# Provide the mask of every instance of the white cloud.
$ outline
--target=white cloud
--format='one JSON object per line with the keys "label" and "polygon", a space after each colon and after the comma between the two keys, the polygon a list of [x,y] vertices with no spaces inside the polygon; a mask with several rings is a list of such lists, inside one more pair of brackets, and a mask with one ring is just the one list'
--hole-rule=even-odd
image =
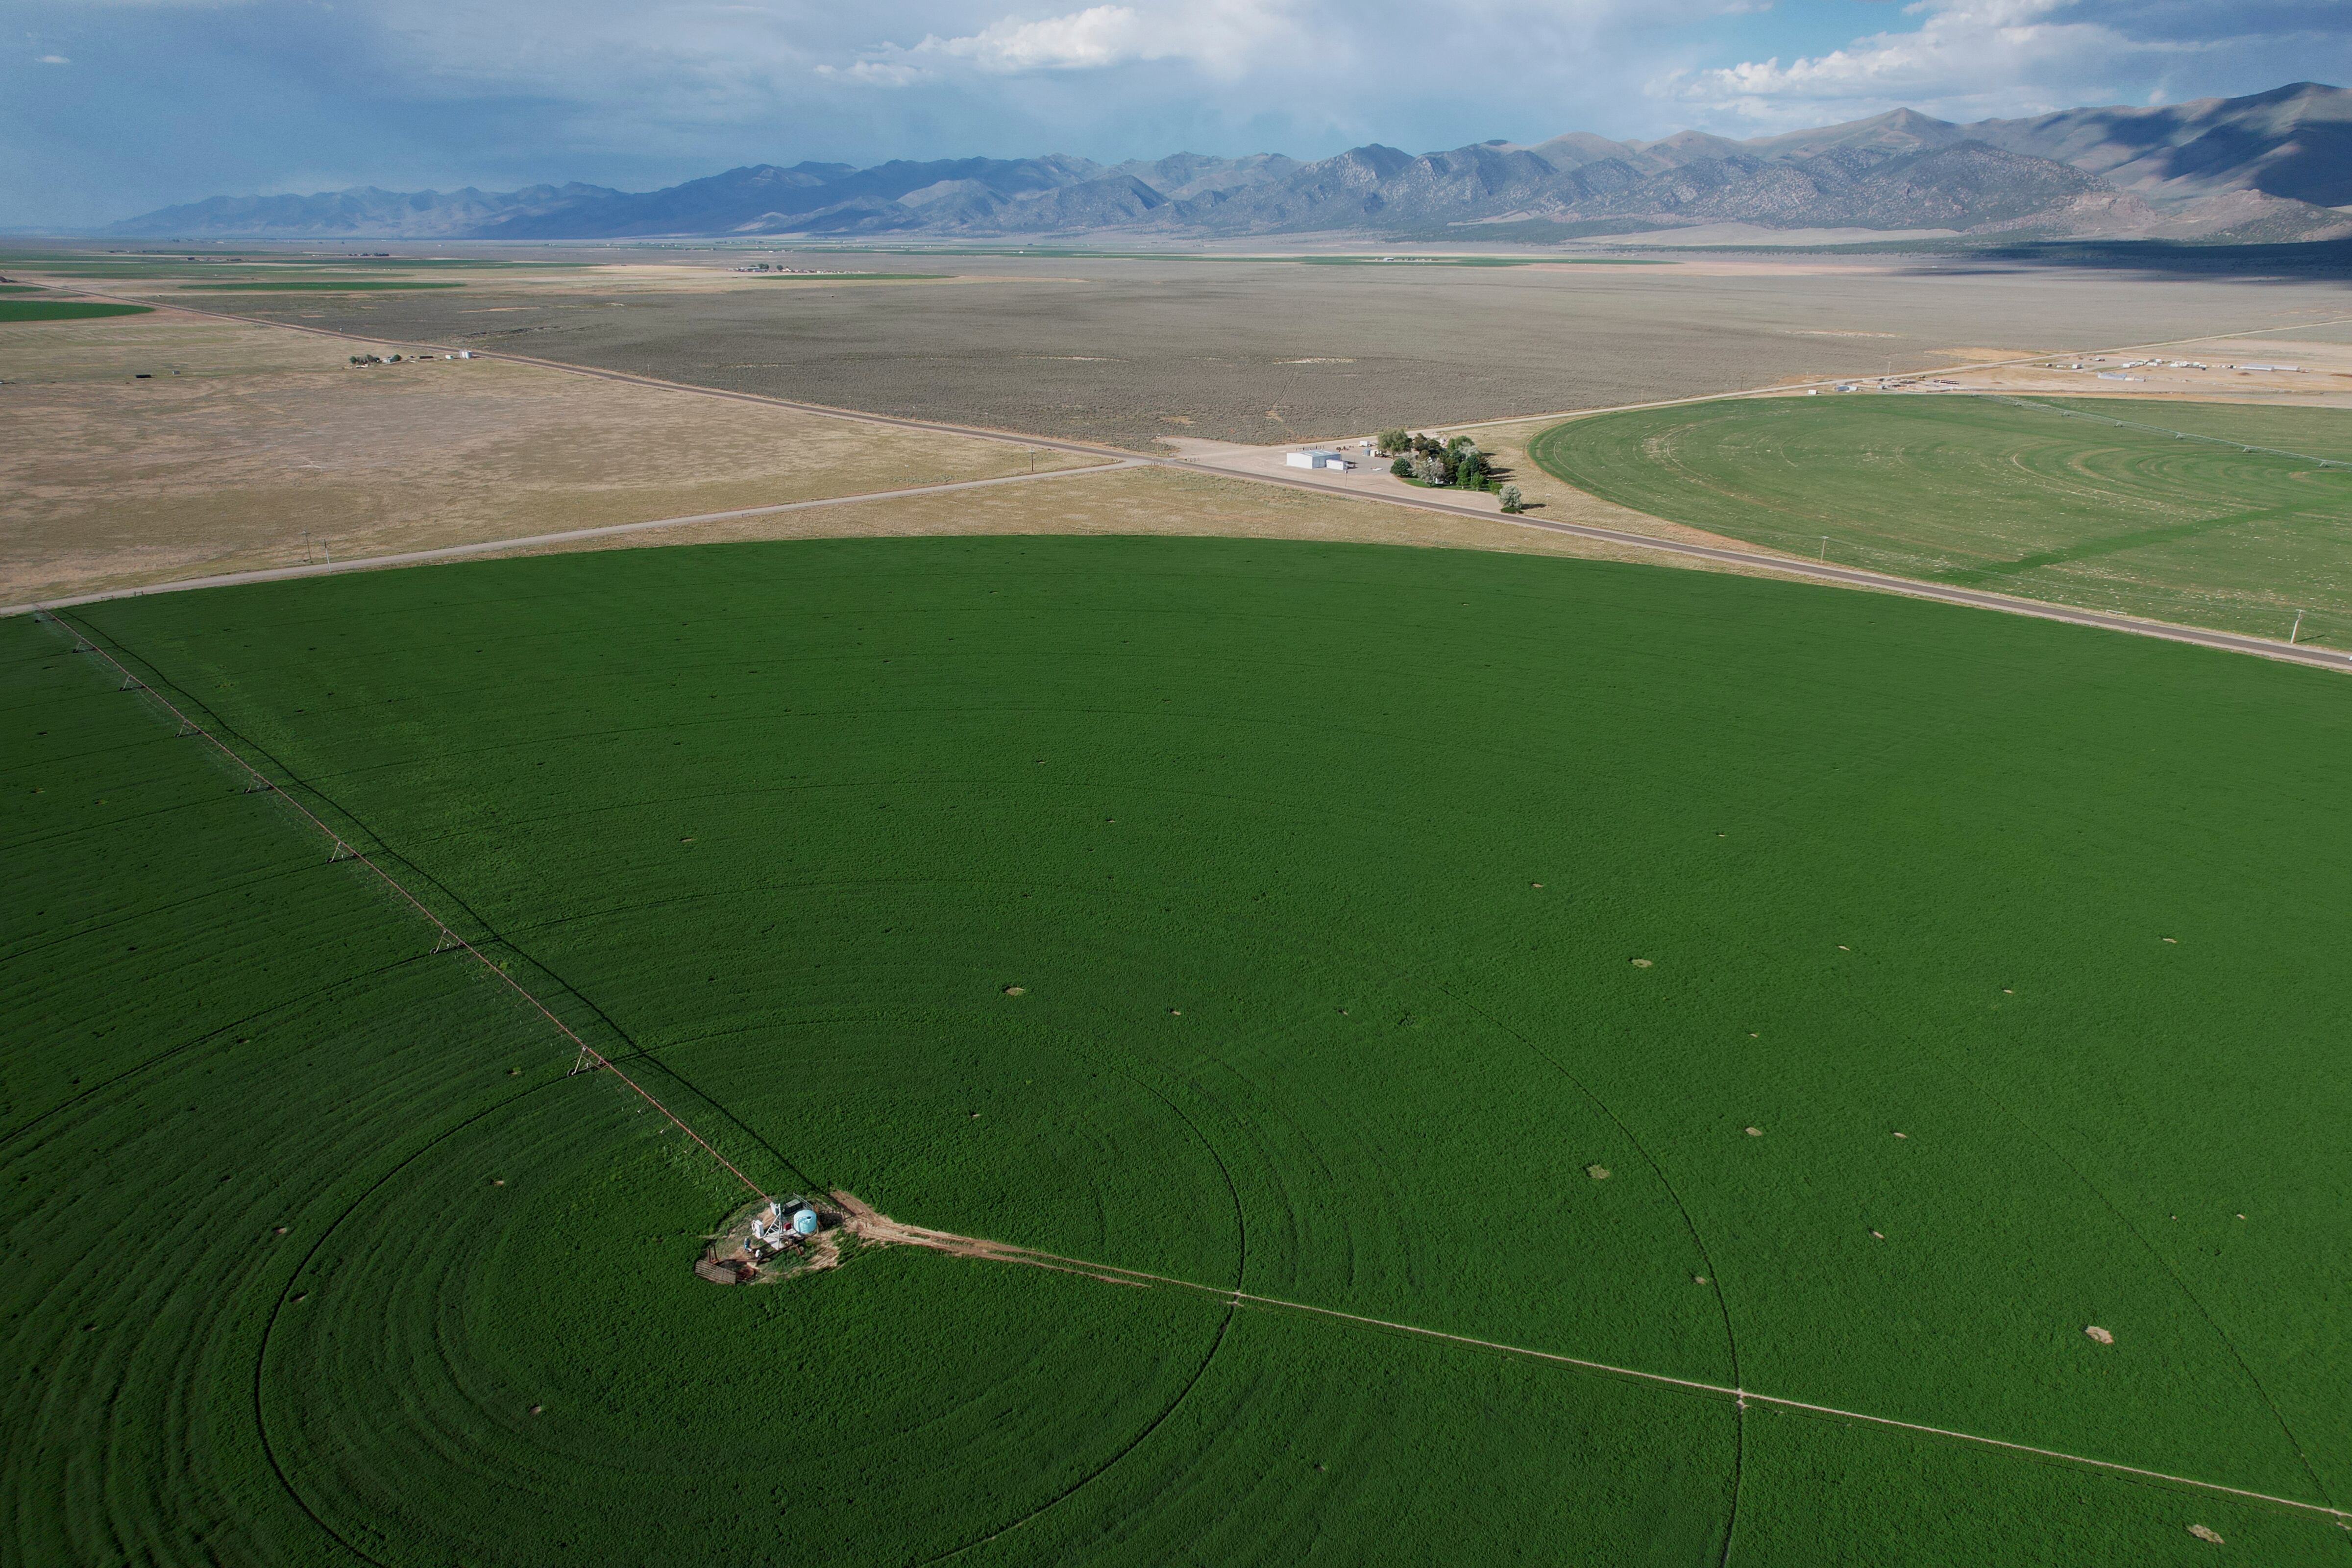
{"label": "white cloud", "polygon": [[834,79],[897,87],[961,68],[997,76],[1098,71],[1138,62],[1178,60],[1229,81],[1270,60],[1272,51],[1297,30],[1287,5],[1249,0],[1209,0],[1148,9],[1111,3],[1036,20],[1007,16],[970,34],[944,37],[931,32],[913,46],[885,45],[847,66],[820,65],[816,73]]}
{"label": "white cloud", "polygon": [[[1865,9],[1853,0],[0,0],[17,37],[23,91],[0,97],[0,213],[11,223],[87,221],[219,193],[282,188],[303,169],[350,171],[350,181],[404,188],[583,179],[643,190],[740,163],[1070,153],[1107,161],[1185,151],[1320,155],[1371,140],[1421,152],[1498,136],[1527,142],[1574,129],[1645,139],[1689,126],[1738,135],[1857,117],[1902,103],[1958,121],[2076,105],[2254,91],[2302,78],[2352,81],[2352,2],[2334,0],[1907,0]],[[1870,36],[1820,47],[1823,16],[1861,16]],[[104,58],[103,70],[72,72],[67,58]]]}
{"label": "white cloud", "polygon": [[37,63],[47,65],[64,66],[71,63],[68,58],[61,55],[51,54],[38,57]]}
{"label": "white cloud", "polygon": [[909,86],[923,79],[926,73],[919,68],[902,63],[881,60],[860,60],[845,67],[820,64],[814,68],[816,74],[822,77],[864,85],[900,88]]}
{"label": "white cloud", "polygon": [[1707,69],[1673,73],[1652,83],[1651,93],[1697,109],[1769,126],[1815,123],[1823,118],[1852,118],[1903,105],[1953,114],[2031,113],[2116,96],[2102,84],[2145,79],[2204,45],[2138,38],[2087,14],[2080,0],[1916,0],[1903,10],[1917,23],[1912,30],[1878,32],[1825,54],[1783,61],[1778,57]]}
{"label": "white cloud", "polygon": [[1159,58],[1176,51],[1130,6],[1104,5],[1045,20],[1023,22],[1008,16],[971,36],[951,38],[926,37],[912,52],[939,54],[970,60],[984,69],[1003,72],[1045,69],[1097,69],[1130,60]]}

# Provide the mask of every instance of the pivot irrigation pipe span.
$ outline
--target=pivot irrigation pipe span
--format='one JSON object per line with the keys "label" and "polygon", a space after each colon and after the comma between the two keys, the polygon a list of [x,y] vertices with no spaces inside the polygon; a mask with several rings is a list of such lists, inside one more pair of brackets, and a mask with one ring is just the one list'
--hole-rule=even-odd
{"label": "pivot irrigation pipe span", "polygon": [[760,1200],[773,1202],[773,1197],[685,1121],[606,1056],[589,1044],[529,989],[464,937],[372,858],[353,845],[257,766],[133,672],[89,633],[44,605],[34,613],[73,633],[77,644],[71,651],[96,653],[122,676],[122,690],[140,690],[155,699],[181,725],[181,733],[202,737],[251,780],[247,793],[272,793],[289,804],[334,845],[329,861],[353,859],[373,873],[391,891],[435,926],[438,932],[435,952],[452,946],[468,954],[548,1021],[580,1053],[578,1060],[590,1070],[605,1069],[698,1145]]}

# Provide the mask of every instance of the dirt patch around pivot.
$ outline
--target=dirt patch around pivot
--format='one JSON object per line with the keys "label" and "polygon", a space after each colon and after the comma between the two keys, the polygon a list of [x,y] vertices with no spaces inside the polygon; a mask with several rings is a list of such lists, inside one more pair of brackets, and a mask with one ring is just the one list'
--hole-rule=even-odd
{"label": "dirt patch around pivot", "polygon": [[861,1245],[911,1246],[955,1256],[1020,1264],[1088,1277],[1108,1283],[1148,1289],[1152,1282],[1151,1277],[980,1237],[968,1237],[898,1221],[868,1205],[846,1191],[835,1190],[829,1195],[843,1215],[842,1227]]}

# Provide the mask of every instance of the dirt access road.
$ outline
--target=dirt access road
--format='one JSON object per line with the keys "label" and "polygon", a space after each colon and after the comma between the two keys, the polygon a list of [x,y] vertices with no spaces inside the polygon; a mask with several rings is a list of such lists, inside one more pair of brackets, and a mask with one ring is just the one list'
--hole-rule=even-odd
{"label": "dirt access road", "polygon": [[[2144,636],[2352,673],[2352,655],[2295,647],[2267,639],[2042,603],[1739,547],[1667,539],[1596,525],[1502,514],[1493,496],[1450,496],[1407,487],[1383,473],[1360,468],[1353,474],[1280,468],[1284,449],[1194,442],[1192,453],[1156,458],[1087,442],[884,415],[683,383],[517,354],[475,350],[476,354],[588,376],[728,400],[756,403],[884,427],[950,434],[1100,458],[1122,467],[1157,466],[1230,477],[1318,493],[1341,493],[1385,504],[1496,521],[1632,549],[1736,567]],[[1561,417],[1747,397],[1788,395],[1850,378],[1827,379],[1606,408],[1562,412]],[[206,580],[205,584],[404,563],[440,552],[414,552],[400,557],[367,558],[323,567],[289,568]],[[2016,355],[1945,369],[1946,376],[1996,371],[2048,361],[2051,355]],[[2145,353],[2205,339],[2178,339],[2102,350],[2107,355]],[[331,329],[282,323],[289,330],[358,343],[376,342]],[[242,321],[246,319],[154,300],[154,309]],[[50,284],[59,292],[110,299],[105,290]],[[121,592],[141,593],[198,585],[191,581]],[[517,542],[499,542],[462,548],[468,553]],[[455,352],[447,345],[420,342],[415,346],[435,353]],[[14,614],[36,606],[10,606]]]}

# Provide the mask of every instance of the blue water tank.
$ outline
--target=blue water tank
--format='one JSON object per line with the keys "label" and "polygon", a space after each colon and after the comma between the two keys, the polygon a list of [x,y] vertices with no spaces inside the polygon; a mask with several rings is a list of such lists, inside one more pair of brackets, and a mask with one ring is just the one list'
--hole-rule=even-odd
{"label": "blue water tank", "polygon": [[813,1207],[802,1207],[792,1215],[791,1221],[793,1231],[799,1236],[807,1237],[815,1235],[820,1227],[819,1215]]}

